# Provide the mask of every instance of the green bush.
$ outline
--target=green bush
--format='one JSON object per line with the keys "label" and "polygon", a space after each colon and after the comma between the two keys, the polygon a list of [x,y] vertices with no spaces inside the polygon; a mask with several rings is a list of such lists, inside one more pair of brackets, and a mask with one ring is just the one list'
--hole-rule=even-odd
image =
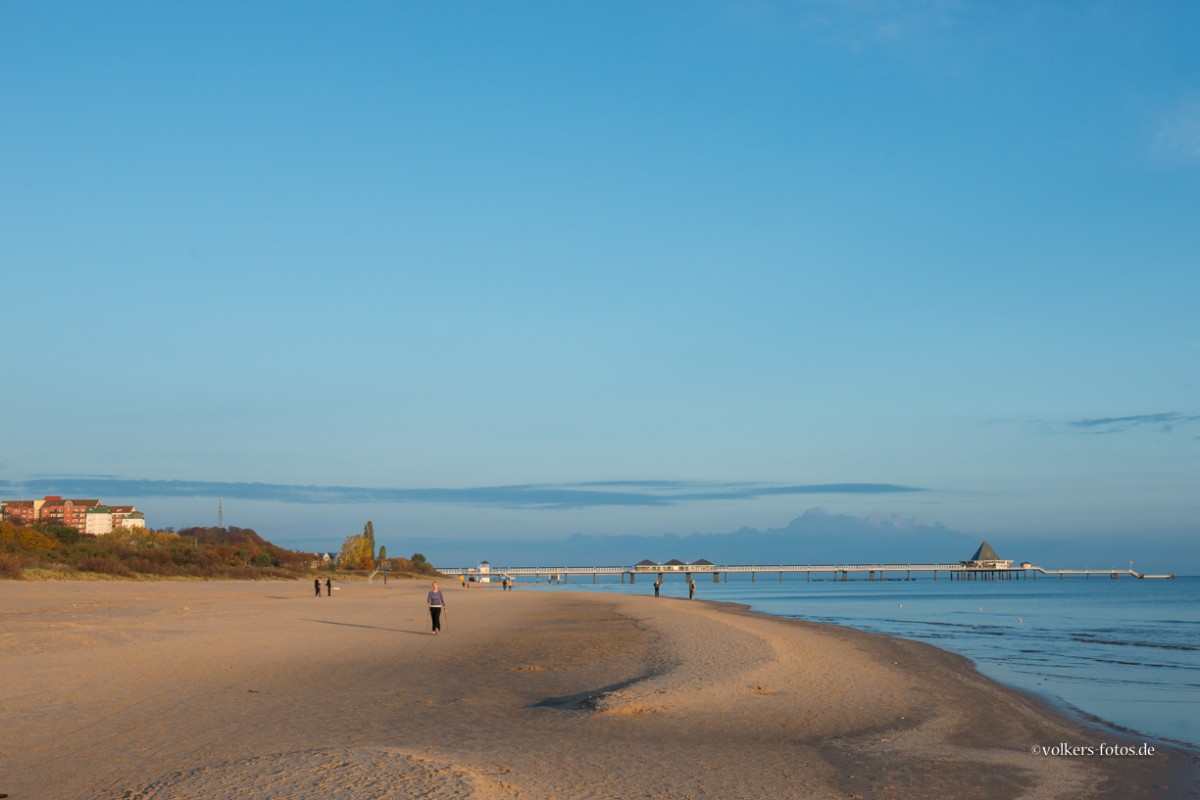
{"label": "green bush", "polygon": [[36,529],[55,538],[64,545],[72,545],[77,543],[82,539],[83,535],[76,528],[64,525],[41,524],[34,526]]}

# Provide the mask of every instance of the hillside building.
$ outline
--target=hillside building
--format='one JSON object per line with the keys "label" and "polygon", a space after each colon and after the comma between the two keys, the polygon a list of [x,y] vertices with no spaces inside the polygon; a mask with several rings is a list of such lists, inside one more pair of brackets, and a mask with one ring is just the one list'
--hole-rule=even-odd
{"label": "hillside building", "polygon": [[0,500],[0,521],[23,525],[39,523],[68,526],[90,535],[99,535],[121,527],[146,527],[144,515],[132,505],[104,506],[99,499],[70,499],[59,496],[46,496],[40,500]]}

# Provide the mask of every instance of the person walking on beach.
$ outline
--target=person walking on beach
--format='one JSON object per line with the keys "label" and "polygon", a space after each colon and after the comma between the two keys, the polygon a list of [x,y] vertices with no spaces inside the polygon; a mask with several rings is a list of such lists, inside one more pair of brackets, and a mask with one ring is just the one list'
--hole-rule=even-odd
{"label": "person walking on beach", "polygon": [[433,635],[439,635],[441,628],[441,615],[446,606],[443,595],[439,588],[437,581],[432,584],[432,588],[427,595],[427,603],[431,614],[432,630]]}
{"label": "person walking on beach", "polygon": [[314,579],[315,594],[317,598],[321,596],[321,588],[320,581],[319,577]]}
{"label": "person walking on beach", "polygon": [[[327,577],[325,583],[326,592],[327,596],[331,596],[332,588],[331,579]],[[319,588],[318,593],[319,595]]]}
{"label": "person walking on beach", "polygon": [[654,593],[654,597],[660,597],[660,592],[661,580],[656,580],[653,585]]}
{"label": "person walking on beach", "polygon": [[689,600],[694,599],[695,593],[696,588],[694,578],[689,581]]}

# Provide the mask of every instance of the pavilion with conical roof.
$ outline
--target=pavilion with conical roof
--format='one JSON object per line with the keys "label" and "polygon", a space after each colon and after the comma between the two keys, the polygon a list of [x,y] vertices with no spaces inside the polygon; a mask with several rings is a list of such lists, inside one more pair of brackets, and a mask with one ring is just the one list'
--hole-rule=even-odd
{"label": "pavilion with conical roof", "polygon": [[1013,559],[1001,559],[989,543],[985,539],[971,558],[960,563],[969,568],[994,570],[1001,569],[1009,569],[1013,563]]}

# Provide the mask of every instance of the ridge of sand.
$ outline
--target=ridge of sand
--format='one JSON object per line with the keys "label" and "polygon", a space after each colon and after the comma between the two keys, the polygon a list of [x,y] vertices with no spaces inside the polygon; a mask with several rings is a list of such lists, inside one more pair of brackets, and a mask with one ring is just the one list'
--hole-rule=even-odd
{"label": "ridge of sand", "polygon": [[230,798],[389,800],[393,798],[927,798],[1191,798],[1197,771],[1186,754],[1168,748],[1142,759],[1060,758],[1030,755],[1030,746],[1119,740],[1115,734],[1088,728],[979,675],[966,660],[920,643],[754,614],[728,604],[600,593],[445,587],[448,605],[443,637],[429,636],[423,583],[343,584],[333,598],[312,598],[311,582],[0,584],[0,791],[15,800],[187,800]]}

